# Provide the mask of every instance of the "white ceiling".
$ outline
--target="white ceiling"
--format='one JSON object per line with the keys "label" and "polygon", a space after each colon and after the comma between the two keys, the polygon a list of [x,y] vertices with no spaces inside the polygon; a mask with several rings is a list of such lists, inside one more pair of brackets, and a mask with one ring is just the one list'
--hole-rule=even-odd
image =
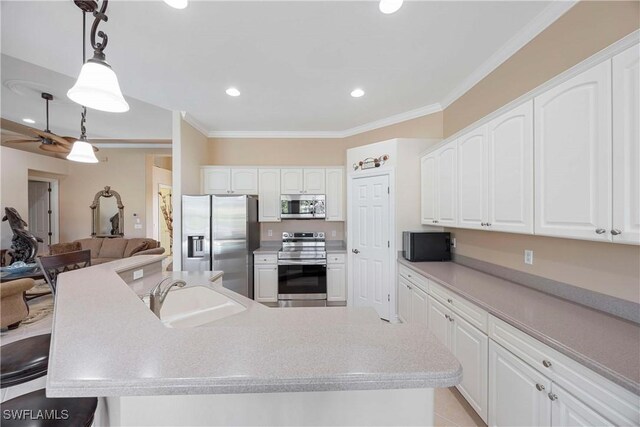
{"label": "white ceiling", "polygon": [[[186,10],[174,10],[160,1],[111,1],[107,13],[110,20],[98,27],[108,33],[107,61],[112,65],[131,104],[131,112],[120,115],[91,112],[89,126],[101,137],[169,138],[171,123],[164,110],[183,110],[206,131],[214,135],[237,131],[266,133],[339,134],[354,128],[363,129],[373,122],[383,124],[420,115],[444,107],[569,8],[546,1],[452,1],[408,2],[392,16],[379,13],[376,1],[229,2],[192,0]],[[81,14],[71,0],[62,2],[2,1],[2,79],[23,78],[54,87],[63,95],[73,83],[81,64]],[[2,117],[17,120],[25,115],[42,117],[42,109],[12,95],[2,86]],[[79,110],[74,105],[60,106],[61,117],[53,116],[65,130],[78,128]],[[243,94],[235,99],[224,94],[229,85],[237,87]],[[348,95],[356,86],[364,89],[367,95],[356,100]],[[66,117],[67,107],[74,115]]]}

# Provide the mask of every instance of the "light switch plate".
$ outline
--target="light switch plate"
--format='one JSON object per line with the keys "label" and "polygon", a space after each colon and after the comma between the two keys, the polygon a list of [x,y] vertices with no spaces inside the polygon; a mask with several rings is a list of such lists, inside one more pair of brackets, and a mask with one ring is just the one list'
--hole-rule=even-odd
{"label": "light switch plate", "polygon": [[525,250],[524,253],[524,260],[525,264],[532,265],[533,265],[533,251],[531,250]]}
{"label": "light switch plate", "polygon": [[142,278],[143,276],[143,269],[138,269],[140,270],[135,270],[133,273],[133,280],[137,280]]}
{"label": "light switch plate", "polygon": [[456,248],[456,238],[454,238],[456,237],[452,238],[451,243],[452,248]]}
{"label": "light switch plate", "polygon": [[139,223],[135,224],[134,223],[134,228],[137,229],[142,229],[142,224],[137,224]]}

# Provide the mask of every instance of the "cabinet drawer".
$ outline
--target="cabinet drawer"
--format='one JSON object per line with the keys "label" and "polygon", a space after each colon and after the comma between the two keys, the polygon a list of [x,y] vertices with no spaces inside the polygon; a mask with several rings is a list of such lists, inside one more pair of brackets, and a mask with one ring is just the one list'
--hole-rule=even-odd
{"label": "cabinet drawer", "polygon": [[343,253],[328,253],[327,256],[327,264],[344,264],[346,259],[346,255]]}
{"label": "cabinet drawer", "polygon": [[254,254],[254,263],[257,264],[277,264],[277,254]]}
{"label": "cabinet drawer", "polygon": [[437,299],[466,320],[468,322],[486,334],[488,333],[488,313],[484,310],[440,285],[432,281],[430,283],[430,293]]}
{"label": "cabinet drawer", "polygon": [[638,396],[621,387],[596,373],[574,360],[501,320],[489,315],[489,334],[490,338],[565,389],[570,393],[616,425],[640,425],[640,409],[638,405]]}
{"label": "cabinet drawer", "polygon": [[423,290],[423,291],[428,293],[429,286],[428,284],[429,282],[427,278],[419,274],[405,266],[399,263],[399,274]]}

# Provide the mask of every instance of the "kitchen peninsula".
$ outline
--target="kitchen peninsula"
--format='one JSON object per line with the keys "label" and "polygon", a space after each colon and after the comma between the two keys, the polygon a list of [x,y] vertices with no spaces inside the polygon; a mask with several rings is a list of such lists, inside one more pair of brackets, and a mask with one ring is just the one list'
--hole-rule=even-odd
{"label": "kitchen peninsula", "polygon": [[[463,376],[461,366],[449,351],[423,326],[383,323],[371,308],[306,308],[272,309],[222,288],[216,272],[152,272],[160,257],[141,256],[70,272],[59,277],[47,387],[48,397],[97,396],[101,398],[96,420],[97,425],[226,425],[230,424],[293,425],[321,424],[326,425],[433,424],[433,389],[457,385]],[[168,328],[151,312],[141,297],[164,277],[186,280],[188,287],[203,286],[245,308],[241,312],[196,328]],[[139,277],[138,270],[147,268],[152,271],[134,282],[127,277]],[[168,302],[183,289],[169,292]]]}

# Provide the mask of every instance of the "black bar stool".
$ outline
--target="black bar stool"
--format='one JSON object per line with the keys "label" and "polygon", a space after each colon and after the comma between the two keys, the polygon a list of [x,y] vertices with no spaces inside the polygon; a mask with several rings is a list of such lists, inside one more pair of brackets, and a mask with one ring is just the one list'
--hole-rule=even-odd
{"label": "black bar stool", "polygon": [[[97,398],[46,398],[45,389],[41,389],[6,401],[2,403],[2,426],[41,427],[91,426],[97,405]],[[15,386],[41,377],[47,374],[51,334],[45,334],[31,337],[5,345],[0,348],[2,356],[0,363],[0,388]]]}

